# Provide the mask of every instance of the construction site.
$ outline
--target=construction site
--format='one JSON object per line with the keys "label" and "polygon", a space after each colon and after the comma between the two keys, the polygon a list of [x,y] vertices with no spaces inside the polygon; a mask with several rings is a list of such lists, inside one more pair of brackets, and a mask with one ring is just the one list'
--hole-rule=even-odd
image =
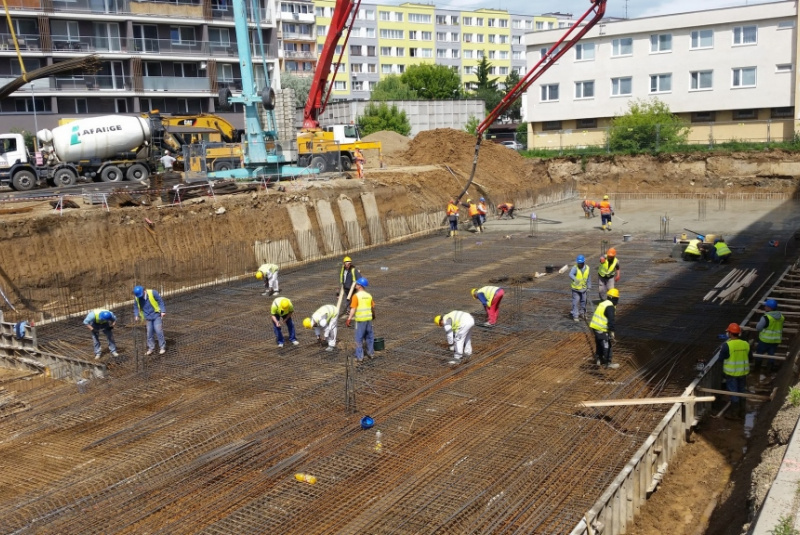
{"label": "construction site", "polygon": [[[5,294],[0,379],[0,532],[15,533],[738,533],[752,520],[768,471],[756,469],[795,374],[798,291],[796,232],[800,226],[795,180],[778,169],[800,161],[792,154],[715,156],[691,161],[650,158],[532,161],[500,145],[485,144],[468,197],[485,197],[492,210],[484,233],[473,232],[464,211],[458,236],[447,238],[443,207],[467,183],[475,139],[461,131],[441,130],[420,133],[413,141],[382,132],[386,168],[368,155],[365,181],[338,175],[286,182],[246,192],[167,203],[157,196],[137,208],[84,204],[76,194],[77,209],[55,211],[40,199],[3,203],[0,287]],[[732,321],[752,331],[767,297],[777,298],[787,316],[780,374],[748,378],[747,418],[728,421],[718,350],[721,335]],[[581,253],[595,274],[599,257],[614,246],[621,265],[613,371],[594,365],[594,339],[587,323],[570,318],[570,282],[564,270]],[[342,256],[351,255],[376,302],[375,334],[385,346],[359,368],[353,365],[353,333],[340,318],[336,351],[327,353],[301,321],[322,305],[336,303]],[[454,368],[443,329],[433,324],[433,316],[461,309],[482,323],[487,315],[469,289],[493,284],[505,289],[497,327],[472,329],[473,358]],[[270,325],[270,298],[252,274],[264,261],[280,264],[280,293],[294,303],[299,345],[278,349]],[[165,299],[166,354],[145,356],[145,328],[134,322],[131,290],[135,284],[158,290]],[[724,235],[735,254],[730,264],[682,262],[679,240],[691,233]],[[118,358],[106,352],[96,361],[83,318],[95,307],[115,312]],[[600,230],[599,217],[585,219],[579,202],[608,194],[616,212],[612,231]],[[515,219],[499,219],[493,207],[505,201],[516,204]],[[599,300],[593,279],[589,314]],[[359,424],[367,414],[376,424],[367,430]]]}

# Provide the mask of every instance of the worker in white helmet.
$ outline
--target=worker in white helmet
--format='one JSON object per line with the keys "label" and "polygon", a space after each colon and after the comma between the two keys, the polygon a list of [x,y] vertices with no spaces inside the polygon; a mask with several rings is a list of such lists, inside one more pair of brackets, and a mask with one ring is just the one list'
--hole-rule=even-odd
{"label": "worker in white helmet", "polygon": [[328,304],[321,307],[314,312],[311,316],[304,319],[303,324],[306,329],[310,329],[313,327],[317,339],[324,344],[327,340],[327,346],[326,351],[331,352],[335,350],[337,335],[337,321],[338,311],[336,305]]}
{"label": "worker in white helmet", "polygon": [[279,285],[278,278],[279,266],[275,264],[265,263],[259,267],[255,274],[256,279],[264,281],[265,290],[262,295],[270,296],[279,294]]}

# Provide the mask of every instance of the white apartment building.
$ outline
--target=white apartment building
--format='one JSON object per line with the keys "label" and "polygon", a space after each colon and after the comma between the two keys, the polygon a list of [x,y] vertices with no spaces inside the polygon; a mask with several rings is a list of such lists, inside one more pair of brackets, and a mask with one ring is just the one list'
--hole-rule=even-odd
{"label": "white apartment building", "polygon": [[[631,99],[656,97],[666,103],[673,112],[695,124],[778,120],[790,125],[790,135],[798,112],[795,103],[797,91],[796,71],[798,14],[795,0],[619,21],[598,24],[539,79],[525,95],[526,122],[531,123],[529,145],[536,146],[536,133],[606,127],[614,116],[624,114]],[[530,67],[562,36],[562,30],[526,33],[527,62]]]}

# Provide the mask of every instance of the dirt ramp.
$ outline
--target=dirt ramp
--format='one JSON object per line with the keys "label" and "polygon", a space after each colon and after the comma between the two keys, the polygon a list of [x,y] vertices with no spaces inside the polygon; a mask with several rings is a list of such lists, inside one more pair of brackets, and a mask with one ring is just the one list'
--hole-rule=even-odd
{"label": "dirt ramp", "polygon": [[[384,161],[387,165],[405,165],[404,154],[408,147],[410,142],[409,138],[393,131],[378,131],[363,138],[364,141],[373,142],[380,142],[382,145],[382,150]],[[374,162],[367,161],[367,168],[374,167],[378,167],[379,162],[376,157]]]}

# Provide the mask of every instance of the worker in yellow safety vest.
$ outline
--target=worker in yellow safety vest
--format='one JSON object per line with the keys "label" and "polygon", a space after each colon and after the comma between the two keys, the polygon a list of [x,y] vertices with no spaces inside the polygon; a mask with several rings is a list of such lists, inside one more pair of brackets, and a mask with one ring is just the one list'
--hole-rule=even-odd
{"label": "worker in yellow safety vest", "polygon": [[596,365],[609,369],[618,369],[620,364],[611,362],[612,358],[612,350],[611,343],[615,338],[614,330],[615,328],[615,312],[619,297],[619,291],[615,288],[610,288],[607,293],[607,298],[597,305],[590,326],[595,335],[596,351],[594,356]]}
{"label": "worker in yellow safety vest", "polygon": [[682,255],[683,259],[687,261],[700,261],[703,257],[703,253],[700,248],[701,240],[697,239],[691,239],[688,243]]}
{"label": "worker in yellow safety vest", "polygon": [[258,280],[263,280],[265,289],[262,295],[270,296],[279,294],[279,285],[278,278],[279,266],[275,264],[266,263],[261,265],[255,273],[255,278]]}
{"label": "worker in yellow safety vest", "polygon": [[471,293],[472,297],[478,300],[482,303],[487,314],[487,322],[482,325],[486,327],[492,327],[496,325],[497,320],[499,313],[499,307],[505,292],[502,288],[492,286],[485,286],[481,288],[472,288]]}
{"label": "worker in yellow safety vest", "polygon": [[[775,299],[767,299],[764,305],[765,313],[756,326],[756,330],[758,333],[758,343],[756,349],[756,353],[774,356],[776,350],[782,339],[782,335],[785,318],[783,314],[777,310],[778,304]],[[755,357],[754,370],[760,370],[764,361],[769,360],[768,368],[770,372],[776,372],[779,366],[779,361],[772,359],[766,359]]]}
{"label": "worker in yellow safety vest", "polygon": [[284,347],[284,338],[281,326],[281,320],[287,325],[289,339],[295,346],[300,344],[296,338],[296,332],[292,317],[294,310],[293,305],[288,298],[282,298],[276,298],[271,305],[271,319],[273,326],[273,330],[276,337],[278,349]]}
{"label": "worker in yellow safety vest", "polygon": [[598,286],[600,299],[605,301],[608,290],[615,287],[620,278],[620,266],[616,254],[616,248],[609,248],[606,253],[606,257],[600,256],[600,264],[598,268]]}
{"label": "worker in yellow safety vest", "polygon": [[[750,371],[749,362],[750,345],[745,341],[740,339],[741,327],[735,323],[730,323],[726,331],[730,339],[720,348],[720,357],[723,361],[723,374],[725,378],[727,390],[734,393],[746,393],[746,378]],[[731,407],[730,418],[743,418],[745,414],[745,400],[737,396],[730,396]]]}
{"label": "worker in yellow safety vest", "polygon": [[350,328],[352,319],[355,319],[356,324],[355,337],[355,355],[357,367],[363,361],[364,353],[364,343],[366,343],[366,354],[369,359],[374,358],[374,340],[373,321],[375,318],[375,303],[371,295],[365,290],[369,283],[366,278],[360,277],[356,282],[356,291],[351,300],[349,316],[346,321],[346,326]]}
{"label": "worker in yellow safety vest", "polygon": [[589,266],[585,266],[585,259],[584,255],[578,255],[576,259],[576,265],[571,268],[569,275],[571,280],[572,300],[572,307],[571,314],[574,321],[578,322],[579,318],[585,318],[586,314],[587,296],[588,290],[591,289],[591,279]]}
{"label": "worker in yellow safety vest", "polygon": [[327,340],[327,346],[326,351],[331,352],[335,350],[337,335],[337,323],[338,310],[336,305],[328,304],[321,307],[314,312],[311,316],[304,319],[303,326],[307,329],[313,328],[318,341],[323,345]]}
{"label": "worker in yellow safety vest", "polygon": [[158,354],[164,354],[166,351],[166,343],[163,328],[163,318],[166,313],[164,301],[156,290],[146,289],[138,285],[133,288],[134,300],[134,311],[133,313],[134,321],[144,320],[146,324],[147,342],[147,347],[146,356],[152,355],[155,349],[155,339],[158,339],[160,349]]}
{"label": "worker in yellow safety vest", "polygon": [[727,263],[730,258],[732,253],[730,249],[725,242],[723,238],[717,238],[714,243],[714,248],[712,253],[713,257],[712,258],[714,262],[720,263]]}
{"label": "worker in yellow safety vest", "polygon": [[449,346],[449,349],[454,352],[454,358],[447,363],[453,366],[465,362],[470,358],[472,353],[471,336],[471,331],[475,324],[474,319],[469,313],[461,311],[451,311],[450,313],[442,315],[437,315],[434,319],[434,323],[439,326],[444,328]]}

